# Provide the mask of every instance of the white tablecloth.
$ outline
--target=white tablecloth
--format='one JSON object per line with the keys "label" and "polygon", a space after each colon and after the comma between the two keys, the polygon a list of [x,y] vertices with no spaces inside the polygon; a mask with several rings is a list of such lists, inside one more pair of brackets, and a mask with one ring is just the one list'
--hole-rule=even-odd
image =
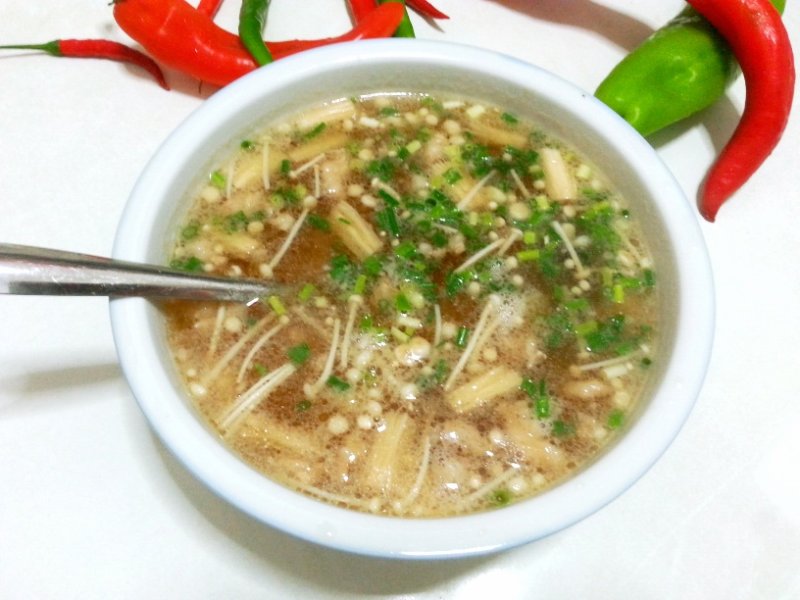
{"label": "white tablecloth", "polygon": [[[715,348],[706,383],[695,409],[673,446],[647,475],[612,504],[568,530],[504,554],[450,562],[397,562],[347,555],[314,546],[261,526],[212,495],[177,463],[150,432],[119,370],[111,337],[106,299],[0,297],[0,598],[413,598],[760,599],[800,599],[800,353],[799,196],[800,116],[796,110],[782,144],[746,186],[721,210],[717,224],[702,223],[715,271],[718,316]],[[119,215],[137,176],[158,144],[214,90],[172,71],[167,73],[174,90],[166,93],[138,70],[115,63],[5,54],[0,59],[0,240],[109,255]],[[414,16],[418,37],[458,41],[505,52],[554,71],[590,91],[627,50],[681,9],[679,0],[433,0],[453,18],[435,27]],[[126,41],[104,0],[3,0],[0,43],[40,42],[59,37],[104,37]],[[744,87],[740,80],[721,103],[685,124],[651,140],[692,199],[709,164],[735,126],[744,101]],[[350,26],[343,0],[274,0],[266,34],[271,39],[333,35]],[[796,47],[800,47],[800,7],[790,0],[784,17]],[[228,0],[217,21],[233,29],[239,3]]]}

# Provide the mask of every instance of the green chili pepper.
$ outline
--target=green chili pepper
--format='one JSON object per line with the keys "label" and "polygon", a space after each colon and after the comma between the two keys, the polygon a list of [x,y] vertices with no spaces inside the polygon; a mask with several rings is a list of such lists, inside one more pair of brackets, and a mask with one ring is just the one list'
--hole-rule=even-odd
{"label": "green chili pepper", "polygon": [[263,39],[263,31],[266,23],[269,0],[243,0],[240,11],[238,31],[240,39],[257,64],[264,65],[272,62],[273,58]]}
{"label": "green chili pepper", "polygon": [[[616,66],[596,89],[595,96],[619,114],[645,137],[669,125],[684,119],[709,106],[719,99],[739,73],[738,65],[729,45],[711,25],[691,7],[687,7],[666,25],[655,32]],[[777,10],[782,13],[786,0],[770,0]]]}
{"label": "green chili pepper", "polygon": [[[404,9],[404,15],[399,25],[394,34],[394,37],[416,38],[415,32],[409,17],[407,9]],[[379,0],[380,5],[381,4],[393,2],[403,4],[405,4],[405,0]]]}

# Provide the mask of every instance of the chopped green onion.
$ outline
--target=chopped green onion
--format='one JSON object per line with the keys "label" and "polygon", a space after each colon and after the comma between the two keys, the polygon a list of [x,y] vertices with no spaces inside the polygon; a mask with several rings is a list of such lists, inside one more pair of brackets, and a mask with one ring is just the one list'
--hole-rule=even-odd
{"label": "chopped green onion", "polygon": [[612,298],[613,302],[619,304],[625,302],[625,293],[624,286],[619,283],[613,285],[612,290]]}
{"label": "chopped green onion", "polygon": [[298,402],[295,406],[295,410],[300,413],[305,412],[311,408],[312,404],[310,400],[305,399]]}
{"label": "chopped green onion", "polygon": [[443,179],[447,184],[452,185],[456,183],[463,178],[462,174],[456,169],[450,168],[443,174]]}
{"label": "chopped green onion", "polygon": [[399,206],[397,199],[391,194],[387,191],[383,189],[378,189],[377,195],[385,202],[387,206],[395,207]]}
{"label": "chopped green onion", "polygon": [[544,419],[549,417],[551,413],[550,400],[549,396],[544,395],[536,399],[535,406],[535,412],[538,419]]}
{"label": "chopped green onion", "polygon": [[489,503],[497,507],[502,507],[508,505],[511,501],[512,497],[510,491],[503,489],[498,489],[491,492],[489,498]]}
{"label": "chopped green onion", "polygon": [[360,322],[360,330],[363,332],[367,332],[373,329],[374,325],[373,319],[372,315],[367,314],[363,316]]}
{"label": "chopped green onion", "polygon": [[460,348],[464,348],[468,342],[470,330],[466,326],[461,326],[458,330],[456,335],[455,342],[456,346]]}
{"label": "chopped green onion", "polygon": [[263,377],[264,376],[268,373],[268,369],[262,364],[258,363],[254,363],[252,368],[256,372],[259,377]]}
{"label": "chopped green onion", "polygon": [[319,135],[325,130],[327,126],[325,122],[320,122],[310,130],[306,132],[303,136],[304,140],[309,140]]}
{"label": "chopped green onion", "polygon": [[624,421],[624,412],[618,409],[615,409],[610,412],[607,419],[607,425],[609,429],[618,429],[623,425]]}
{"label": "chopped green onion", "polygon": [[316,287],[310,283],[306,283],[300,290],[298,293],[298,299],[302,302],[307,302],[313,296],[316,291]]}
{"label": "chopped green onion", "polygon": [[405,295],[401,293],[395,297],[395,307],[398,312],[403,313],[410,313],[413,309],[413,305],[409,299]]}
{"label": "chopped green onion", "polygon": [[551,413],[551,405],[550,398],[547,392],[545,380],[541,379],[537,384],[530,379],[525,378],[520,385],[520,389],[528,395],[532,402],[532,407],[537,418],[541,420],[550,417]]}
{"label": "chopped green onion", "polygon": [[273,295],[268,298],[268,303],[277,316],[282,316],[286,314],[286,309],[278,296]]}
{"label": "chopped green onion", "polygon": [[565,422],[561,420],[555,420],[552,425],[552,433],[557,437],[567,437],[573,435],[575,432],[575,428],[573,424]]}
{"label": "chopped green onion", "polygon": [[523,233],[523,243],[526,245],[532,245],[536,243],[537,237],[536,232],[528,230]]}
{"label": "chopped green onion", "polygon": [[196,223],[192,223],[184,227],[181,231],[181,238],[186,241],[193,239],[197,236],[200,230],[200,225]]}
{"label": "chopped green onion", "polygon": [[336,391],[341,392],[347,391],[351,387],[349,383],[342,379],[332,374],[328,379],[326,383],[328,387],[330,387]]}
{"label": "chopped green onion", "polygon": [[302,344],[292,347],[287,350],[287,356],[296,366],[300,366],[306,362],[310,356],[311,352],[308,344],[304,342]]}
{"label": "chopped green onion", "polygon": [[405,148],[409,154],[413,154],[419,150],[422,146],[422,143],[418,140],[413,140],[406,145]]}
{"label": "chopped green onion", "polygon": [[356,280],[355,284],[353,288],[353,293],[358,295],[362,295],[366,289],[367,277],[365,274],[360,274]]}
{"label": "chopped green onion", "polygon": [[576,325],[575,327],[575,331],[578,335],[583,337],[598,330],[598,323],[593,320]]}
{"label": "chopped green onion", "polygon": [[501,119],[505,122],[509,124],[516,124],[519,122],[517,117],[511,113],[505,112],[501,114]]}
{"label": "chopped green onion", "polygon": [[643,272],[643,283],[645,287],[651,287],[655,286],[656,280],[655,274],[653,270],[649,269],[645,269]]}
{"label": "chopped green onion", "polygon": [[445,279],[445,288],[447,295],[451,298],[464,288],[471,275],[466,272],[462,272],[458,273],[454,272],[450,272]]}
{"label": "chopped green onion", "polygon": [[198,258],[193,256],[183,260],[177,259],[171,261],[170,266],[171,268],[189,272],[198,272],[203,270],[203,262]]}
{"label": "chopped green onion", "polygon": [[290,173],[291,169],[291,164],[290,160],[284,158],[281,162],[280,167],[280,171],[283,175],[287,175]]}
{"label": "chopped green onion", "polygon": [[383,210],[376,213],[376,218],[380,226],[393,237],[399,237],[400,233],[400,229],[395,211],[393,207],[387,205]]}
{"label": "chopped green onion", "polygon": [[394,250],[395,255],[406,260],[410,260],[417,256],[417,251],[416,246],[411,240],[405,241],[398,245]]}
{"label": "chopped green onion", "polygon": [[330,231],[330,223],[324,218],[318,215],[313,213],[309,213],[306,218],[309,224],[316,229],[323,231]]}
{"label": "chopped green onion", "polygon": [[227,180],[224,174],[221,171],[217,170],[210,174],[209,180],[211,184],[219,189],[224,189],[227,184]]}
{"label": "chopped green onion", "polygon": [[241,141],[240,146],[243,150],[249,151],[254,149],[256,144],[252,141],[246,139]]}
{"label": "chopped green onion", "polygon": [[380,256],[372,255],[364,259],[362,263],[362,267],[363,273],[370,277],[374,277],[380,274],[383,266]]}
{"label": "chopped green onion", "polygon": [[516,256],[519,262],[527,262],[534,261],[538,259],[540,255],[540,251],[536,249],[530,249],[517,252]]}

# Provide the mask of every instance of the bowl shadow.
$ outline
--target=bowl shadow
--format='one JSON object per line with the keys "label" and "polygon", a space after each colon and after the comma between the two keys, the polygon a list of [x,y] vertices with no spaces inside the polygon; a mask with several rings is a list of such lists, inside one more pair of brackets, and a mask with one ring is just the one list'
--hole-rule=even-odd
{"label": "bowl shadow", "polygon": [[260,560],[300,581],[306,582],[311,586],[344,594],[409,594],[437,588],[470,572],[482,569],[500,555],[494,555],[445,560],[413,560],[391,559],[358,555],[324,547],[295,537],[268,526],[247,515],[216,495],[193,476],[170,452],[152,432],[154,445],[169,474],[181,492],[196,510],[219,532]]}

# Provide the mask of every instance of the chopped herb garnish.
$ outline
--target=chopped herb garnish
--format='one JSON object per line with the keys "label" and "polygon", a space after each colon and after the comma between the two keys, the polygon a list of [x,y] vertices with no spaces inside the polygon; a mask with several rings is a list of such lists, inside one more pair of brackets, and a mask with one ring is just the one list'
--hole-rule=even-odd
{"label": "chopped herb garnish", "polygon": [[422,375],[417,379],[416,383],[420,390],[427,390],[437,385],[441,385],[445,382],[450,371],[450,368],[444,359],[439,359],[433,366],[433,372],[427,375]]}
{"label": "chopped herb garnish", "polygon": [[448,297],[452,298],[460,291],[464,288],[469,279],[469,274],[465,272],[451,272],[446,276],[445,283],[445,289]]}
{"label": "chopped herb garnish", "polygon": [[375,216],[379,226],[385,231],[393,237],[400,237],[400,228],[395,210],[392,206],[387,206],[382,210],[377,212]]}
{"label": "chopped herb garnish", "polygon": [[608,252],[614,253],[618,248],[621,242],[620,236],[614,227],[615,211],[607,202],[601,201],[579,215],[575,221],[577,230],[591,239],[593,251],[599,255]]}
{"label": "chopped herb garnish", "polygon": [[623,341],[623,334],[625,326],[625,317],[622,315],[615,315],[605,321],[597,323],[595,327],[590,331],[582,335],[585,341],[587,350],[591,352],[602,352],[610,350],[616,345]]}
{"label": "chopped herb garnish", "polygon": [[330,262],[330,270],[329,274],[334,281],[340,284],[345,284],[350,279],[354,277],[355,266],[349,258],[346,255],[340,254],[333,257]]}
{"label": "chopped herb garnish", "polygon": [[190,223],[181,230],[181,238],[186,241],[196,238],[200,230],[200,225],[196,223]]}
{"label": "chopped herb garnish", "polygon": [[314,213],[309,213],[306,218],[307,221],[312,227],[321,231],[330,231],[330,225],[329,221],[322,217]]}
{"label": "chopped herb garnish", "polygon": [[464,348],[467,344],[469,337],[470,329],[462,325],[458,330],[455,339],[455,345],[460,348]]}
{"label": "chopped herb garnish", "polygon": [[310,348],[306,342],[292,347],[287,350],[287,357],[297,366],[304,364],[309,358],[311,353]]}
{"label": "chopped herb garnish", "polygon": [[311,129],[303,134],[303,138],[306,140],[310,140],[319,135],[326,129],[327,125],[325,122],[320,122]]}
{"label": "chopped herb garnish", "polygon": [[463,177],[461,173],[457,169],[450,168],[442,175],[443,179],[447,184],[452,185],[460,181]]}
{"label": "chopped herb garnish", "polygon": [[410,313],[413,309],[413,305],[410,301],[405,295],[401,293],[395,297],[395,307],[398,312],[403,313]]}
{"label": "chopped herb garnish", "polygon": [[538,260],[540,256],[539,250],[535,249],[528,249],[517,252],[516,257],[519,262],[528,262]]}
{"label": "chopped herb garnish", "polygon": [[506,112],[505,112],[501,114],[501,119],[505,122],[509,124],[517,124],[519,121],[517,117],[510,113]]}
{"label": "chopped herb garnish", "polygon": [[396,170],[395,160],[388,156],[378,160],[373,160],[368,163],[366,169],[367,176],[375,177],[384,182],[389,182],[393,180]]}
{"label": "chopped herb garnish", "polygon": [[254,363],[252,367],[253,369],[259,377],[263,377],[264,376],[269,372],[267,368],[262,364],[258,363]]}
{"label": "chopped herb garnish", "polygon": [[530,404],[536,417],[541,420],[550,417],[551,413],[551,401],[546,388],[546,384],[543,379],[536,383],[530,379],[525,378],[520,385],[520,389],[528,395],[530,399]]}
{"label": "chopped herb garnish", "polygon": [[613,409],[609,414],[607,420],[607,427],[610,429],[618,429],[623,425],[624,421],[624,411],[617,409]]}
{"label": "chopped herb garnish", "polygon": [[240,146],[243,150],[247,151],[251,151],[255,148],[255,144],[253,141],[245,139],[241,141]]}
{"label": "chopped herb garnish", "polygon": [[225,218],[224,225],[224,229],[229,233],[233,233],[242,231],[247,227],[249,220],[245,213],[242,210],[229,215]]}
{"label": "chopped herb garnish", "polygon": [[571,320],[567,312],[561,306],[556,311],[548,316],[545,320],[547,328],[547,334],[545,338],[546,345],[550,350],[560,348],[571,342],[575,337],[574,328]]}
{"label": "chopped herb garnish", "polygon": [[306,283],[300,290],[298,293],[298,299],[302,302],[307,302],[313,296],[316,291],[316,287],[310,283]]}
{"label": "chopped herb garnish", "polygon": [[219,189],[224,189],[227,184],[227,179],[221,171],[217,170],[210,174],[209,180],[211,184],[215,187]]}
{"label": "chopped herb garnish", "polygon": [[349,390],[351,386],[348,382],[332,374],[328,379],[326,383],[327,386],[339,392],[343,392]]}
{"label": "chopped herb garnish", "polygon": [[290,160],[286,159],[283,159],[280,164],[280,170],[281,174],[286,175],[290,174],[291,168],[291,164]]}
{"label": "chopped herb garnish", "polygon": [[311,400],[305,399],[298,402],[295,406],[295,411],[299,413],[305,412],[309,410],[312,406]]}
{"label": "chopped herb garnish", "polygon": [[512,496],[510,491],[506,489],[501,488],[493,491],[490,493],[489,500],[490,504],[496,507],[502,507],[507,505],[511,502]]}
{"label": "chopped herb garnish", "polygon": [[371,255],[363,260],[361,266],[364,273],[365,274],[370,277],[375,277],[381,273],[383,266],[382,258],[377,255]]}
{"label": "chopped herb garnish", "polygon": [[268,303],[269,305],[277,316],[282,316],[286,314],[286,309],[279,297],[274,295],[268,297]]}
{"label": "chopped herb garnish", "polygon": [[366,288],[367,280],[367,276],[362,273],[357,278],[353,288],[353,293],[359,295],[363,294]]}
{"label": "chopped herb garnish", "polygon": [[575,426],[572,424],[561,420],[557,420],[552,423],[552,432],[554,436],[559,437],[569,437],[575,433]]}
{"label": "chopped herb garnish", "polygon": [[199,272],[203,270],[203,262],[198,258],[193,256],[185,259],[174,259],[170,264],[171,268],[189,272]]}

